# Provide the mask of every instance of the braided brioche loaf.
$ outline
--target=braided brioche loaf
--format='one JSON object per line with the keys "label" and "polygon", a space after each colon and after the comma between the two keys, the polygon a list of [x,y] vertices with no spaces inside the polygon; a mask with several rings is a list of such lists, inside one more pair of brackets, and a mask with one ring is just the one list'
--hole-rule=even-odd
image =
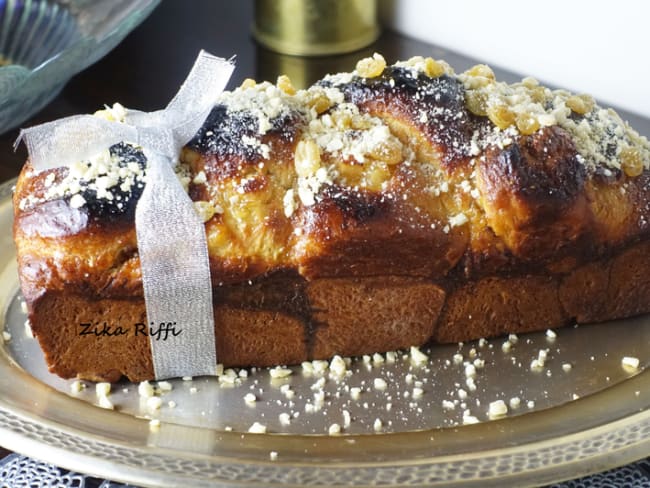
{"label": "braided brioche loaf", "polygon": [[[457,75],[445,63],[419,57],[387,67],[381,55],[360,61],[355,72],[328,76],[308,90],[296,91],[285,76],[275,85],[247,80],[239,89],[224,93],[197,135],[185,146],[177,172],[205,222],[213,283],[216,343],[219,362],[233,366],[291,364],[310,359],[379,352],[432,342],[451,342],[623,317],[650,311],[650,145],[612,111],[601,108],[590,97],[549,90],[530,78],[513,85],[497,82],[488,66],[480,65]],[[98,329],[147,323],[134,226],[134,208],[146,180],[146,163],[139,149],[125,142],[71,168],[34,172],[27,161],[16,186],[14,230],[21,283],[33,331],[42,346],[51,371],[61,376],[114,381],[125,375],[134,382],[154,377],[148,336],[130,334],[111,337],[79,334],[80,324],[91,323]],[[119,107],[98,115],[120,118]]]}

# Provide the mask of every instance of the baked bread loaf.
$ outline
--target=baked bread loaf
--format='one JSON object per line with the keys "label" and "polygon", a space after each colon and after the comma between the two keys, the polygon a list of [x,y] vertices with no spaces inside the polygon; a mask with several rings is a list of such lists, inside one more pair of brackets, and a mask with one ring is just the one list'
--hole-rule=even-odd
{"label": "baked bread loaf", "polygon": [[[227,366],[266,366],[341,355],[352,356],[435,342],[445,343],[625,317],[650,311],[650,144],[610,110],[599,107],[591,97],[546,89],[530,78],[512,85],[498,82],[485,64],[456,75],[446,63],[419,57],[387,67],[381,55],[360,61],[354,72],[328,76],[307,90],[296,91],[285,76],[275,85],[247,80],[239,89],[224,93],[199,132],[184,148],[177,172],[205,221],[213,283],[217,360]],[[39,339],[51,371],[63,377],[115,381],[125,376],[134,382],[154,378],[148,336],[110,335],[106,332],[146,321],[133,211],[146,180],[146,161],[140,150],[126,141],[79,165],[36,173],[27,161],[16,185],[14,230],[20,279],[34,335]],[[119,118],[119,106],[99,114]],[[89,324],[93,333],[80,336],[80,324]]]}

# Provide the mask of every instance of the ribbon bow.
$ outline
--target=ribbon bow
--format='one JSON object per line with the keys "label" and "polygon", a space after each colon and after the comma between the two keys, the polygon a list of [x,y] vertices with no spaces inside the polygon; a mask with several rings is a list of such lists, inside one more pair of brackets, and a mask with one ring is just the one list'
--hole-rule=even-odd
{"label": "ribbon bow", "polygon": [[155,377],[159,379],[182,376],[211,375],[215,373],[216,357],[211,283],[207,244],[204,225],[194,210],[192,201],[182,187],[173,169],[182,148],[198,131],[226,85],[234,69],[233,63],[201,51],[188,76],[176,95],[165,109],[148,113],[129,109],[124,122],[113,122],[89,115],[72,116],[23,130],[16,142],[25,141],[32,164],[37,171],[65,166],[88,159],[103,149],[123,141],[140,144],[147,159],[146,185],[136,207],[135,221],[148,323],[155,330],[165,327],[178,333],[150,337]]}

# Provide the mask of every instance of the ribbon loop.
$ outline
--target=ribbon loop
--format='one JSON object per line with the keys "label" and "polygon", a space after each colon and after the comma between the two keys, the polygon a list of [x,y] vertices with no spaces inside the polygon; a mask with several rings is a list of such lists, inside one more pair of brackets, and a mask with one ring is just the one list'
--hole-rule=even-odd
{"label": "ribbon loop", "polygon": [[115,122],[88,115],[74,116],[22,130],[16,143],[25,142],[32,165],[37,171],[70,165],[90,158],[102,150],[123,141],[140,144],[147,159],[146,186],[137,204],[135,221],[147,316],[155,375],[157,379],[181,376],[211,375],[215,373],[216,359],[212,291],[207,244],[204,225],[194,210],[193,203],[182,187],[172,168],[182,148],[200,128],[228,81],[234,68],[232,63],[201,51],[191,71],[176,95],[164,110],[149,113],[128,109],[124,122]]}

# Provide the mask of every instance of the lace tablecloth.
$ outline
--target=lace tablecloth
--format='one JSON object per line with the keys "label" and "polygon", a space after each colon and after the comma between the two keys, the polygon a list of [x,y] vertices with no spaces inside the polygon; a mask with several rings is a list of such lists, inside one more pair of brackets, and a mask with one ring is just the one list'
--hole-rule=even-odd
{"label": "lace tablecloth", "polygon": [[[0,488],[138,488],[128,485],[106,480],[102,480],[81,474],[72,472],[17,454],[11,454],[0,461]],[[650,458],[619,468],[602,473],[550,486],[547,488],[650,488]]]}

